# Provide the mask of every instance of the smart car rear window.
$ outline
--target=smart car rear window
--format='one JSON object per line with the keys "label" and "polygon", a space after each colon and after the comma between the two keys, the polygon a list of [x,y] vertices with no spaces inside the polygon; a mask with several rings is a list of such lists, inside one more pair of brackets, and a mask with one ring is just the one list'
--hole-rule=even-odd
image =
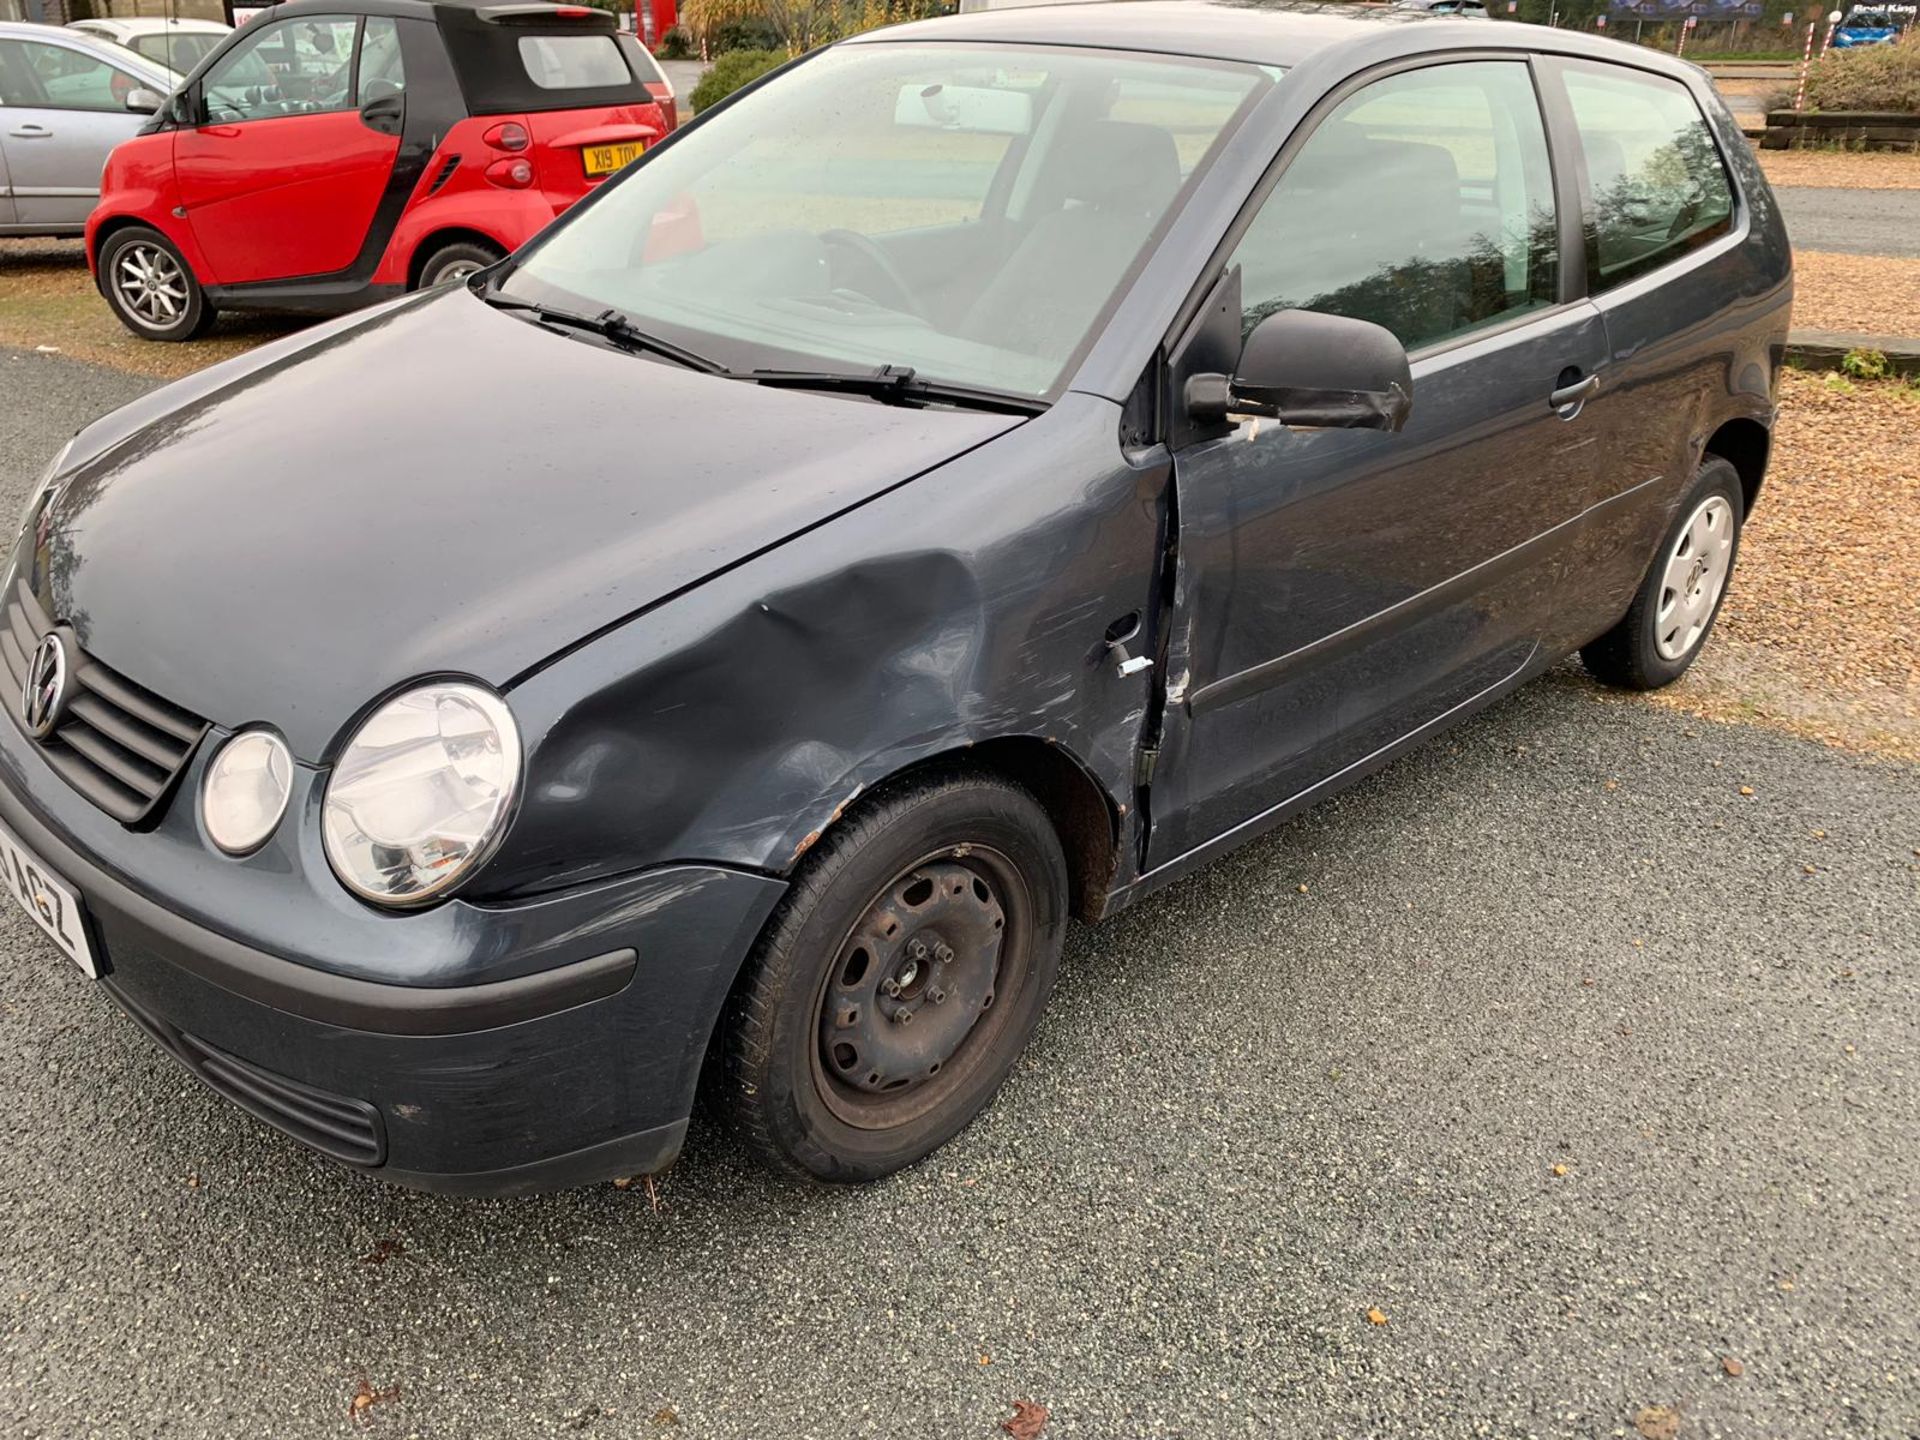
{"label": "smart car rear window", "polygon": [[518,38],[519,55],[527,77],[544,90],[576,90],[618,85],[630,82],[632,77],[613,35],[537,35]]}
{"label": "smart car rear window", "polygon": [[611,14],[587,11],[588,18],[559,21],[515,12],[507,22],[489,20],[480,12],[447,7],[441,11],[440,27],[471,114],[502,114],[652,103],[641,75],[636,75],[617,42]]}

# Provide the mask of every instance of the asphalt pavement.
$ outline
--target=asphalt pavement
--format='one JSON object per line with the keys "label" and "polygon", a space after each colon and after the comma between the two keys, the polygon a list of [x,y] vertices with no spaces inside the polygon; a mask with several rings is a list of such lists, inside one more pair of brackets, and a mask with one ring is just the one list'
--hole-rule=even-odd
{"label": "asphalt pavement", "polygon": [[[1552,675],[1327,805],[1070,943],[1060,986],[1031,1054],[984,1118],[929,1164],[866,1190],[824,1191],[765,1177],[705,1127],[660,1185],[484,1203],[401,1192],[318,1161],[200,1087],[10,912],[0,923],[0,1305],[0,1432],[10,1436],[395,1436],[980,1437],[1027,1399],[1051,1408],[1046,1436],[1631,1436],[1645,1407],[1674,1411],[1681,1437],[1912,1436],[1920,1417],[1920,771],[1602,694],[1567,670]],[[58,359],[0,354],[0,502],[7,506],[67,431],[144,384]]]}
{"label": "asphalt pavement", "polygon": [[1837,187],[1780,187],[1776,191],[1794,247],[1805,250],[1902,257],[1920,257],[1920,190],[1843,188]]}

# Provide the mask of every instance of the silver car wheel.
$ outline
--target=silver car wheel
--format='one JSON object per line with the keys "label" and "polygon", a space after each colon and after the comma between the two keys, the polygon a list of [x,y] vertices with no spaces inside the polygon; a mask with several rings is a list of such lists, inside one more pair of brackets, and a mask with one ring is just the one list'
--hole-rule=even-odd
{"label": "silver car wheel", "polygon": [[1722,495],[1711,495],[1698,506],[1683,527],[1669,555],[1655,618],[1655,643],[1658,654],[1669,662],[1684,658],[1700,642],[1714,614],[1730,574],[1734,543],[1734,517],[1731,503]]}
{"label": "silver car wheel", "polygon": [[187,311],[189,300],[189,280],[179,263],[163,246],[139,240],[121,249],[115,257],[112,283],[125,311],[141,326],[158,331],[170,329],[178,324]]}
{"label": "silver car wheel", "polygon": [[464,280],[484,267],[480,262],[469,260],[455,260],[439,268],[427,281],[428,286],[446,284]]}

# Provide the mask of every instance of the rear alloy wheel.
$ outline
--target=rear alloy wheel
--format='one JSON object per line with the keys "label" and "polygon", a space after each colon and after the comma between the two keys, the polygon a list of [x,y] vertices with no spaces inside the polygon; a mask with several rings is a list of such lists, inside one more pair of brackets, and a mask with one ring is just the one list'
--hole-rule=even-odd
{"label": "rear alloy wheel", "polygon": [[950,778],[904,790],[846,821],[816,849],[762,935],[729,1004],[721,1060],[722,1105],[747,1143],[775,1167],[834,1182],[873,1180],[919,1160],[957,1133],[991,1099],[1026,1046],[1052,987],[1065,928],[1067,884],[1064,856],[1046,814],[1027,792],[992,778]]}
{"label": "rear alloy wheel", "polygon": [[1737,470],[1726,460],[1710,456],[1700,468],[1625,618],[1615,627],[1583,648],[1582,659],[1589,672],[1605,683],[1629,689],[1654,689],[1671,683],[1687,670],[1706,640],[1726,593],[1738,552],[1744,493]]}
{"label": "rear alloy wheel", "polygon": [[463,280],[480,270],[497,263],[505,253],[491,246],[469,241],[461,241],[442,246],[429,255],[421,268],[417,288],[422,289]]}
{"label": "rear alloy wheel", "polygon": [[103,245],[99,261],[100,287],[112,310],[128,329],[145,339],[173,342],[189,340],[206,331],[216,314],[181,254],[162,234],[147,227],[137,225],[114,232]]}

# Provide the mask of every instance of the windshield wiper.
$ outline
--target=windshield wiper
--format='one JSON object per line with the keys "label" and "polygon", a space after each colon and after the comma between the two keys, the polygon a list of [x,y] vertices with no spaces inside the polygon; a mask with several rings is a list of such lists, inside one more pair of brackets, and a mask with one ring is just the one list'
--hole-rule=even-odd
{"label": "windshield wiper", "polygon": [[541,323],[600,335],[622,349],[637,353],[650,353],[701,373],[725,375],[731,373],[717,361],[644,332],[618,310],[610,308],[590,317],[547,305],[491,292],[480,297],[495,308],[527,312]]}
{"label": "windshield wiper", "polygon": [[1034,415],[1047,408],[1041,401],[999,392],[917,378],[913,367],[887,364],[867,372],[755,369],[735,376],[764,386],[857,394],[891,404],[915,406],[939,404],[1004,413]]}

